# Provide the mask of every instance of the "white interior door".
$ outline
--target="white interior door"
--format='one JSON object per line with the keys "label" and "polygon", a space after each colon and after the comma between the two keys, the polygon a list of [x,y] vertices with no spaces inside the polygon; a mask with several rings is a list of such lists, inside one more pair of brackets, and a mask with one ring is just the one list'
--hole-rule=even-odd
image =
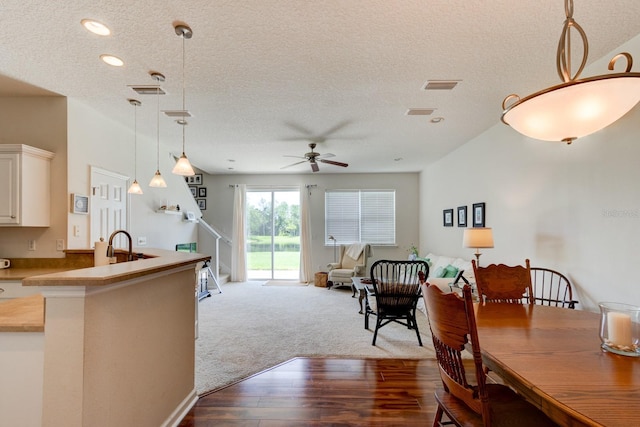
{"label": "white interior door", "polygon": [[[127,191],[129,177],[121,174],[91,166],[91,238],[90,243],[99,241],[102,236],[106,242],[113,231],[121,229],[127,229],[128,221],[128,201],[129,199]],[[125,242],[124,236],[120,233],[114,241],[114,247],[119,248],[128,248],[128,242]]]}

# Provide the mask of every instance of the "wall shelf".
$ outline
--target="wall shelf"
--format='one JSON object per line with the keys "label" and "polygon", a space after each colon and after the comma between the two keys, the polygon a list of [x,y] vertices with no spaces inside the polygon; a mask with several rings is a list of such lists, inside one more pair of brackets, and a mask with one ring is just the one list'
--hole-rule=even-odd
{"label": "wall shelf", "polygon": [[182,211],[174,210],[159,209],[155,212],[163,214],[179,215],[182,215],[183,213]]}

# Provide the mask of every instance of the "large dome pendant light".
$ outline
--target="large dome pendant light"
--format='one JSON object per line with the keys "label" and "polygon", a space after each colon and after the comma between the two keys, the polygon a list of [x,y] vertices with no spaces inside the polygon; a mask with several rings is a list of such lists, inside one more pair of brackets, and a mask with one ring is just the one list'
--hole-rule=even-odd
{"label": "large dome pendant light", "polygon": [[[521,99],[518,95],[512,94],[506,97],[502,104],[503,111],[502,121],[524,135],[536,139],[550,141],[562,141],[570,144],[577,138],[589,135],[612,124],[633,108],[640,100],[640,73],[632,73],[632,56],[625,52],[618,54],[609,62],[608,69],[612,71],[617,60],[624,57],[627,63],[625,72],[602,75],[581,79],[579,77],[586,63],[588,54],[588,43],[586,34],[582,28],[573,18],[573,0],[564,0],[566,17],[558,46],[556,59],[557,71],[563,83],[540,91]],[[571,49],[570,32],[573,27],[578,32],[583,43],[583,57],[579,69],[572,76],[571,69]]]}
{"label": "large dome pendant light", "polygon": [[128,99],[128,101],[134,108],[134,180],[129,189],[127,193],[132,194],[140,195],[144,193],[137,180],[137,109],[141,104],[140,100],[132,99]]}
{"label": "large dome pendant light", "polygon": [[186,118],[188,114],[185,108],[185,39],[190,39],[193,34],[191,28],[183,24],[175,25],[175,31],[177,35],[182,37],[182,109],[183,115],[182,119],[177,120],[178,124],[182,125],[182,153],[180,157],[173,168],[172,173],[183,176],[192,176],[196,174],[185,153],[185,127],[187,124]]}
{"label": "large dome pendant light", "polygon": [[160,82],[165,81],[165,77],[161,74],[154,71],[151,75],[158,83],[156,90],[157,98],[157,169],[154,175],[149,184],[150,187],[162,188],[166,188],[167,185],[162,176],[159,169],[160,135],[159,127],[160,119],[159,121],[160,113]]}

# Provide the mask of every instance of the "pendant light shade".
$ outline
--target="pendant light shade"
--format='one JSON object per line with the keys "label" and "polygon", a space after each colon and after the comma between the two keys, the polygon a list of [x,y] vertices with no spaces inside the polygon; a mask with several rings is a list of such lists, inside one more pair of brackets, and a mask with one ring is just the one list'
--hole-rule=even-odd
{"label": "pendant light shade", "polygon": [[128,194],[135,194],[139,195],[144,193],[143,192],[137,180],[137,109],[141,104],[141,102],[135,99],[128,99],[128,101],[134,108],[134,180],[128,190]]}
{"label": "pendant light shade", "polygon": [[[615,63],[619,58],[626,58],[627,66],[624,72],[579,79],[588,57],[588,43],[586,34],[582,28],[573,18],[573,0],[565,0],[565,10],[566,18],[558,46],[556,59],[557,71],[563,83],[540,91],[521,99],[518,95],[513,94],[506,97],[502,104],[503,110],[502,121],[524,135],[536,139],[550,141],[563,141],[569,144],[577,138],[589,135],[612,124],[633,108],[640,100],[640,73],[631,73],[632,59],[631,54],[624,52],[617,55],[610,61],[608,69],[613,72]],[[583,57],[579,68],[572,76],[571,67],[571,49],[570,34],[572,27],[580,35],[583,45]]]}
{"label": "pendant light shade", "polygon": [[166,188],[167,185],[162,176],[159,169],[159,162],[160,140],[159,121],[160,113],[160,82],[165,81],[164,75],[155,72],[150,75],[159,83],[156,89],[157,99],[157,169],[154,175],[149,184],[150,187],[162,188]]}
{"label": "pendant light shade", "polygon": [[182,153],[172,171],[172,173],[183,176],[192,176],[196,174],[188,159],[185,153],[185,127],[187,124],[186,117],[189,115],[185,108],[185,39],[190,39],[193,34],[191,28],[183,24],[179,24],[174,27],[176,34],[182,38],[182,108],[183,118],[177,121],[178,124],[182,125]]}

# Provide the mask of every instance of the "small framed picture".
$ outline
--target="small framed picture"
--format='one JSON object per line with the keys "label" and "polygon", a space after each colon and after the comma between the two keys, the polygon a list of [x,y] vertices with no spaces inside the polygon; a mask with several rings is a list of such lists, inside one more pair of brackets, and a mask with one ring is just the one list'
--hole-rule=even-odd
{"label": "small framed picture", "polygon": [[189,188],[193,197],[196,198],[197,196],[197,191],[198,187],[194,186],[189,186]]}
{"label": "small framed picture", "polygon": [[459,206],[457,209],[457,226],[460,227],[466,227],[467,225],[467,206]]}
{"label": "small framed picture", "polygon": [[198,208],[201,210],[206,210],[206,199],[197,199]]}
{"label": "small framed picture", "polygon": [[201,198],[206,198],[207,196],[207,188],[205,187],[198,187],[198,197]]}
{"label": "small framed picture", "polygon": [[473,227],[484,227],[485,225],[485,203],[477,203],[473,204]]}
{"label": "small framed picture", "polygon": [[185,181],[190,185],[201,185],[203,182],[202,178],[202,174],[196,174],[192,176],[187,176],[185,177]]}
{"label": "small framed picture", "polygon": [[444,210],[443,211],[443,225],[446,227],[452,227],[453,225],[453,209],[446,209]]}

